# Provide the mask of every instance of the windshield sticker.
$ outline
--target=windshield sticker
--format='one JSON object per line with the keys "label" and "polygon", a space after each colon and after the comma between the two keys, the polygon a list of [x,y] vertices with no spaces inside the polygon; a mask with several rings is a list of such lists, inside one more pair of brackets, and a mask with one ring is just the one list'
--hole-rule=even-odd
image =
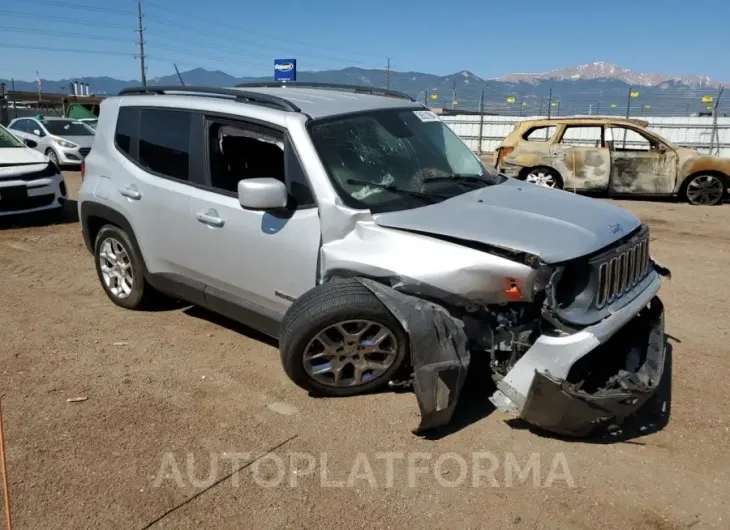
{"label": "windshield sticker", "polygon": [[420,110],[418,111],[414,111],[414,114],[423,122],[429,122],[440,121],[439,117],[431,111],[425,110]]}

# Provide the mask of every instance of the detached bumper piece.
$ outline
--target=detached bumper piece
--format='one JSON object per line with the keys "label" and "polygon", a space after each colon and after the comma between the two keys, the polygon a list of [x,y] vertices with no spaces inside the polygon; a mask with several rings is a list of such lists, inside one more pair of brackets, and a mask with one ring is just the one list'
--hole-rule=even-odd
{"label": "detached bumper piece", "polygon": [[466,377],[470,361],[470,355],[467,348],[467,337],[460,323],[449,315],[447,311],[439,306],[409,295],[404,294],[369,279],[359,278],[359,281],[375,294],[401,324],[409,336],[411,360],[414,373],[414,387],[421,415],[421,421],[414,433],[419,434],[445,425],[450,422]]}
{"label": "detached bumper piece", "polygon": [[654,395],[661,382],[665,361],[664,312],[663,306],[659,298],[655,297],[648,306],[609,340],[578,361],[572,368],[567,381],[554,378],[548,373],[536,373],[521,414],[522,418],[530,424],[560,435],[575,437],[591,436],[611,427],[621,425],[625,419],[635,413]]}

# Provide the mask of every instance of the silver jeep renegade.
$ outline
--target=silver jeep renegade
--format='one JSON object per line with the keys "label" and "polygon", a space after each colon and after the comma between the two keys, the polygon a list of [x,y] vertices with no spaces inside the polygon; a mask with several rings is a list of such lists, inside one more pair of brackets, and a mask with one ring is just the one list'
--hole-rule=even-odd
{"label": "silver jeep renegade", "polygon": [[85,242],[94,255],[99,279],[110,300],[133,310],[159,300],[161,293],[221,313],[278,339],[283,367],[295,384],[325,396],[353,395],[389,385],[413,386],[421,412],[420,433],[449,423],[472,358],[481,357],[490,370],[482,376],[495,384],[491,400],[500,410],[515,411],[529,423],[560,434],[580,436],[621,423],[653,395],[661,379],[665,360],[664,311],[657,295],[664,270],[650,256],[648,228],[629,212],[607,203],[505,177],[486,167],[435,114],[400,92],[347,85],[272,83],[231,88],[151,87],[127,90],[103,101],[93,147],[85,162],[78,206]]}

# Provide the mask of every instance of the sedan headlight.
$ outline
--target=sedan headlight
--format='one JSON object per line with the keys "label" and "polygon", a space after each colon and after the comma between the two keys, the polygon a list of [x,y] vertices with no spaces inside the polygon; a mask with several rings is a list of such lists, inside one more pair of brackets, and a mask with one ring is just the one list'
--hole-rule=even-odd
{"label": "sedan headlight", "polygon": [[54,143],[64,148],[75,148],[79,147],[75,144],[64,140],[57,139],[54,139]]}

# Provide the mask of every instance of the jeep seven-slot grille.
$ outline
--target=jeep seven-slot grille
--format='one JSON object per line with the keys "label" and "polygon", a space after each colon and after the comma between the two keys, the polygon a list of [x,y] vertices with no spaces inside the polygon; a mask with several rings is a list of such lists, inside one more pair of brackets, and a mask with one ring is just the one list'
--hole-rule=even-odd
{"label": "jeep seven-slot grille", "polygon": [[596,297],[596,308],[601,308],[619,298],[629,291],[645,277],[650,268],[649,247],[648,233],[645,238],[602,263],[598,268],[598,289]]}

